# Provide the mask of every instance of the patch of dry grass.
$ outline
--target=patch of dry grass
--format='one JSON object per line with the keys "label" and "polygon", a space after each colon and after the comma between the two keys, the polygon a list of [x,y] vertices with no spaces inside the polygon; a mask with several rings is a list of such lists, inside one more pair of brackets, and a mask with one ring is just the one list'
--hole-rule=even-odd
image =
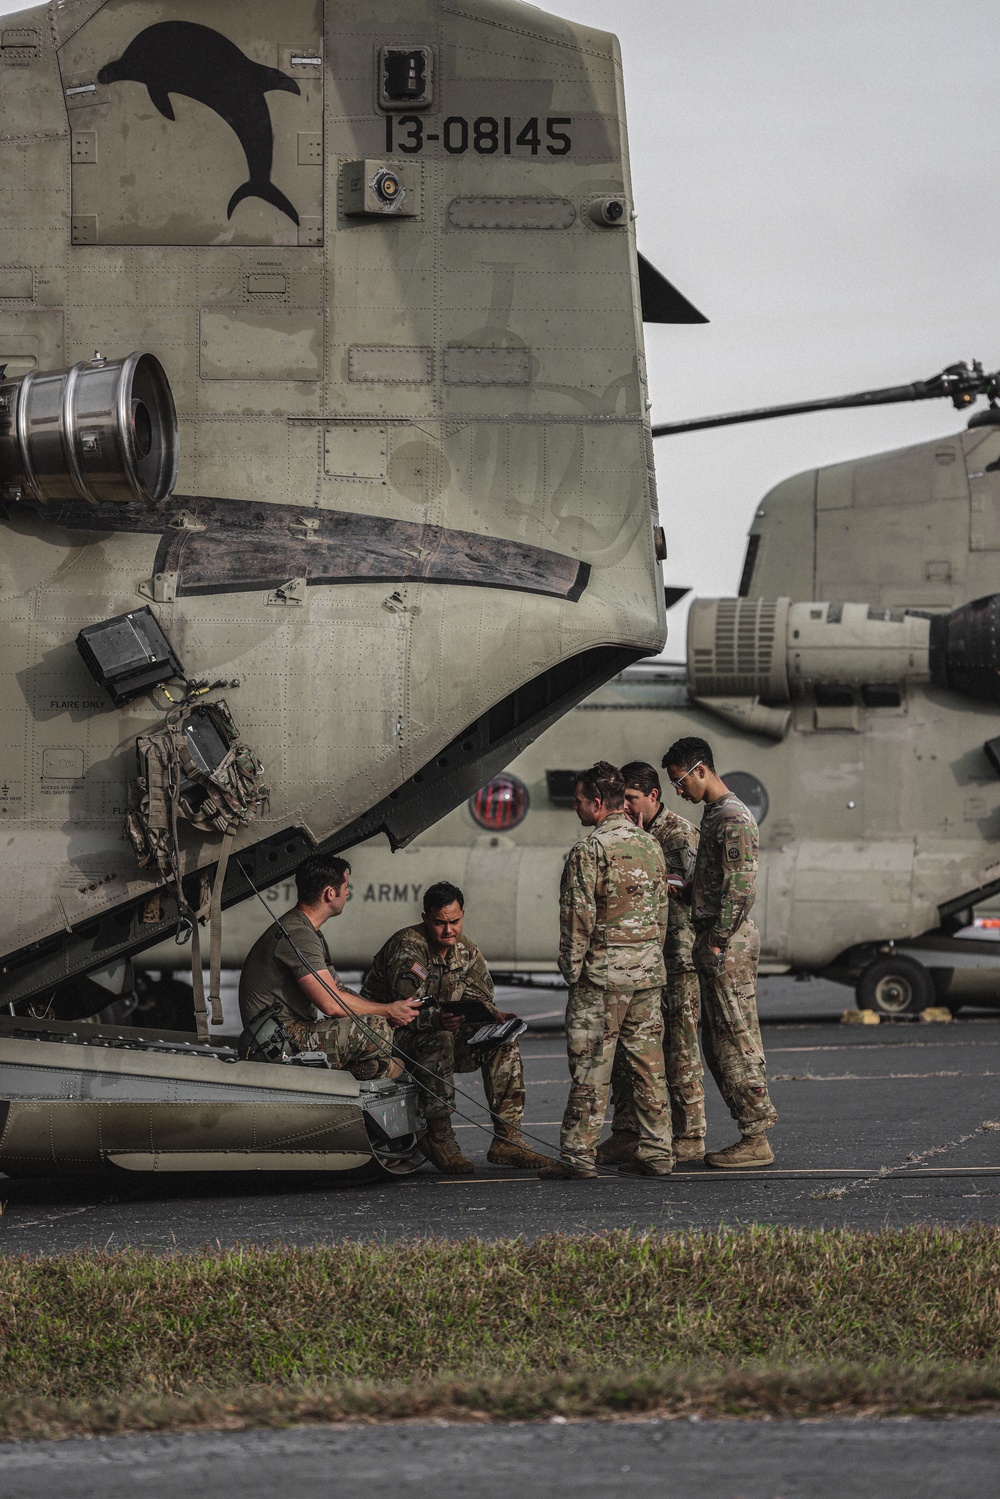
{"label": "patch of dry grass", "polygon": [[11,1436],[439,1415],[500,1420],[651,1413],[813,1414],[846,1410],[955,1410],[1000,1405],[996,1331],[1000,1323],[1000,1231],[985,1226],[959,1230],[923,1228],[868,1233],[757,1229],[742,1233],[550,1237],[537,1240],[342,1244],[311,1249],[220,1251],[165,1257],[131,1253],[0,1259],[0,1435]]}

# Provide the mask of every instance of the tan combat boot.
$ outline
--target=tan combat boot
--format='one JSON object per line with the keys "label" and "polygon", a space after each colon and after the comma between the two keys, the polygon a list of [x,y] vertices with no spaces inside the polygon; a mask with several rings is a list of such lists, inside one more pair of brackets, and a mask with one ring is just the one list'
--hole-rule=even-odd
{"label": "tan combat boot", "polygon": [[498,1120],[495,1123],[495,1135],[486,1159],[492,1164],[506,1167],[537,1170],[547,1165],[550,1159],[533,1150],[518,1130]]}
{"label": "tan combat boot", "polygon": [[635,1160],[638,1143],[638,1136],[624,1131],[612,1132],[610,1138],[597,1147],[596,1160],[598,1165],[618,1165]]}
{"label": "tan combat boot", "polygon": [[400,1078],[404,1071],[402,1064],[395,1058],[390,1058],[387,1063],[385,1058],[377,1056],[365,1059],[355,1064],[351,1068],[352,1075],[360,1081],[374,1080],[380,1078],[384,1080],[394,1080]]}
{"label": "tan combat boot", "polygon": [[551,1160],[538,1171],[539,1179],[547,1180],[597,1179],[599,1174],[595,1167],[582,1165],[572,1165],[562,1160]]}
{"label": "tan combat boot", "polygon": [[448,1118],[434,1118],[427,1121],[427,1129],[418,1142],[422,1153],[442,1174],[449,1175],[472,1174],[476,1169],[474,1163],[462,1154]]}
{"label": "tan combat boot", "polygon": [[705,1166],[727,1169],[762,1167],[773,1163],[774,1155],[765,1135],[744,1136],[737,1142],[721,1151],[705,1153]]}
{"label": "tan combat boot", "polygon": [[705,1146],[704,1137],[683,1137],[674,1139],[673,1147],[675,1162],[679,1163],[704,1159],[705,1153]]}
{"label": "tan combat boot", "polygon": [[672,1172],[674,1165],[670,1162],[652,1162],[641,1160],[636,1157],[619,1165],[618,1170],[620,1174],[653,1177],[662,1177],[669,1176]]}

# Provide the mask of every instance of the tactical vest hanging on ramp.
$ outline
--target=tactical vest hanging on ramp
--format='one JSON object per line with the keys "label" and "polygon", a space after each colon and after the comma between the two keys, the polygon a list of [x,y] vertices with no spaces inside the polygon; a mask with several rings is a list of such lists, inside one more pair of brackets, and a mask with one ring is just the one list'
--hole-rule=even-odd
{"label": "tactical vest hanging on ramp", "polygon": [[[126,831],[142,868],[158,867],[178,904],[178,941],[190,931],[192,942],[192,979],[198,1037],[207,1038],[207,1017],[201,960],[200,924],[207,916],[210,924],[210,995],[213,1025],[223,1022],[219,988],[221,964],[221,900],[228,859],[238,830],[249,825],[269,795],[263,783],[264,769],[251,748],[241,740],[225,701],[175,708],[160,728],[138,736],[136,743],[138,776],[134,805],[126,820]],[[178,830],[183,822],[202,832],[221,836],[222,844],[211,892],[206,879],[201,879],[197,904],[193,906],[184,892]]]}

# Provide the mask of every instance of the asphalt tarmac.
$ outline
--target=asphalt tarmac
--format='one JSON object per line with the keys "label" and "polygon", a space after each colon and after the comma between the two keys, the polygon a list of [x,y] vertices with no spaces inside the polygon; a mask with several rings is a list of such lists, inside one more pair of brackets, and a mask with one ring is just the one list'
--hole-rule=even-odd
{"label": "asphalt tarmac", "polygon": [[[1000,1219],[1000,1013],[978,1013],[946,1024],[892,1023],[856,1028],[827,1020],[848,1000],[850,991],[771,980],[762,996],[765,1050],[779,1122],[771,1137],[777,1158],[773,1168],[725,1173],[687,1164],[665,1180],[623,1177],[610,1169],[596,1181],[541,1183],[534,1174],[489,1167],[484,1159],[492,1136],[485,1128],[482,1084],[477,1074],[458,1079],[468,1098],[459,1099],[458,1136],[478,1168],[473,1177],[445,1178],[428,1167],[403,1180],[349,1185],[335,1179],[119,1178],[111,1182],[13,1181],[0,1178],[0,1252],[39,1254],[86,1248],[146,1247],[159,1252],[218,1244],[312,1244],[359,1238],[538,1236],[549,1231],[596,1232],[619,1228],[702,1229],[759,1223],[867,1228],[914,1223],[959,1224]],[[528,1099],[526,1129],[554,1152],[567,1088],[564,1038],[552,1032],[522,1038]],[[709,1146],[721,1147],[735,1138],[734,1125],[708,1080]],[[558,1010],[560,994],[520,995],[522,1011]],[[502,1002],[513,1008],[519,998],[508,991]]]}
{"label": "asphalt tarmac", "polygon": [[516,1492],[540,1499],[617,1495],[673,1499],[935,1499],[961,1491],[989,1499],[999,1495],[1000,1422],[974,1419],[949,1421],[703,1422],[584,1423],[479,1427],[415,1424],[362,1428],[336,1427],[245,1433],[154,1436],[0,1445],[0,1499],[34,1499],[70,1493],[77,1499],[172,1499],[179,1493],[216,1499],[265,1499],[293,1488],[297,1499],[333,1499],[362,1492],[388,1493],[396,1488],[409,1499],[462,1499],[473,1486],[479,1499],[507,1499]]}
{"label": "asphalt tarmac", "polygon": [[[721,1173],[689,1165],[664,1181],[606,1175],[596,1181],[544,1184],[531,1174],[497,1170],[484,1163],[490,1136],[459,1118],[460,1140],[481,1167],[473,1178],[445,1179],[428,1168],[402,1182],[350,1185],[326,1181],[121,1179],[103,1185],[0,1180],[0,1252],[33,1254],[142,1245],[159,1252],[218,1244],[318,1243],[361,1238],[461,1237],[635,1228],[707,1228],[764,1223],[869,1227],[920,1222],[998,1222],[1000,1197],[1000,1013],[975,1013],[948,1024],[895,1023],[857,1029],[836,1023],[851,994],[831,985],[771,979],[760,986],[764,1042],[780,1122],[773,1135],[777,1163],[763,1172]],[[32,1499],[71,1492],[79,1499],[171,1498],[178,1492],[221,1499],[260,1499],[293,1486],[298,1499],[396,1488],[416,1499],[459,1499],[473,1483],[481,1499],[505,1499],[513,1491],[553,1499],[602,1494],[690,1499],[925,1499],[962,1490],[1000,1499],[1000,1421],[952,1420],[554,1423],[496,1425],[425,1423],[0,1444],[0,1499]],[[567,1084],[559,991],[504,991],[503,1005],[533,1016],[533,1032],[523,1039],[530,1131],[554,1148]],[[709,1082],[709,1143],[718,1146],[735,1137],[733,1125]],[[466,1076],[462,1111],[483,1119],[481,1080]]]}

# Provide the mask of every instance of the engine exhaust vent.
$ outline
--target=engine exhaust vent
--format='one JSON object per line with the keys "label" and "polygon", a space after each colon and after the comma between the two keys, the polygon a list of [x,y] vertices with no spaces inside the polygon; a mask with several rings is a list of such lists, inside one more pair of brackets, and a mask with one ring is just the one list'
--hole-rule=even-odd
{"label": "engine exhaust vent", "polygon": [[40,505],[78,501],[94,503],[162,500],[169,495],[177,478],[178,442],[176,410],[165,372],[157,359],[148,353],[134,353],[113,362],[99,356],[61,371],[30,372],[15,380],[0,381],[0,487],[7,498],[24,499]]}
{"label": "engine exhaust vent", "polygon": [[786,648],[789,600],[726,598],[694,601],[689,614],[687,649],[690,691],[693,697],[757,697],[764,702],[781,703],[788,702],[787,652]]}

